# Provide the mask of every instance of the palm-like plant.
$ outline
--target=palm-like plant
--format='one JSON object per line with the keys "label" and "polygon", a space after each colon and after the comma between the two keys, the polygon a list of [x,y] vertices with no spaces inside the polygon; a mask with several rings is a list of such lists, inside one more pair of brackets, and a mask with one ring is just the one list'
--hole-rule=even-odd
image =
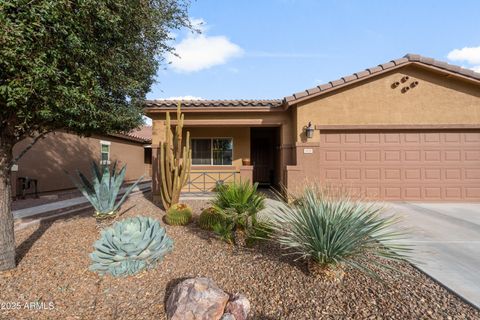
{"label": "palm-like plant", "polygon": [[261,210],[265,208],[265,197],[257,191],[258,183],[252,184],[248,181],[244,182],[238,182],[228,185],[222,185],[218,186],[216,196],[212,203],[214,209],[224,216],[226,225],[227,224],[231,226],[225,228],[232,231],[235,244],[242,244],[244,239],[244,234],[252,230],[256,226],[257,222],[256,214]]}
{"label": "palm-like plant", "polygon": [[315,187],[307,187],[303,195],[290,205],[285,203],[279,207],[277,211],[271,213],[269,225],[273,232],[273,238],[292,253],[308,261],[310,269],[313,273],[319,273],[337,280],[342,278],[344,274],[344,266],[350,266],[374,277],[378,276],[374,269],[393,269],[386,264],[382,263],[382,259],[393,260],[402,260],[407,259],[407,252],[411,250],[408,246],[398,243],[406,235],[405,230],[394,231],[391,227],[399,221],[395,216],[385,217],[381,215],[383,208],[375,203],[368,203],[353,199],[346,196],[334,197]]}
{"label": "palm-like plant", "polygon": [[141,177],[127,189],[121,199],[117,202],[116,200],[124,180],[126,172],[126,165],[117,173],[116,167],[117,163],[115,160],[111,172],[109,167],[104,165],[102,169],[94,162],[92,162],[91,170],[92,172],[92,181],[89,181],[87,177],[84,174],[77,170],[79,180],[72,178],[72,180],[75,185],[93,206],[95,210],[95,216],[97,219],[101,219],[115,216],[118,209],[126,199],[135,186],[144,178]]}

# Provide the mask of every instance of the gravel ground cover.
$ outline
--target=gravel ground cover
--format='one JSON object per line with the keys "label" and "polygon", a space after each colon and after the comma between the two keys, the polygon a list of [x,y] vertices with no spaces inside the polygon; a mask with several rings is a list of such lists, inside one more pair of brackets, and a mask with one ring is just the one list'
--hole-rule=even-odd
{"label": "gravel ground cover", "polygon": [[[185,227],[167,227],[167,233],[174,239],[174,250],[156,268],[132,277],[122,278],[102,277],[88,270],[90,262],[88,255],[103,226],[98,225],[89,211],[76,216],[42,223],[39,227],[32,227],[18,232],[16,236],[19,265],[14,271],[0,273],[0,319],[165,319],[164,304],[173,286],[185,278],[203,276],[211,278],[224,290],[231,293],[243,293],[248,297],[252,305],[251,319],[480,319],[480,313],[407,263],[395,264],[405,274],[400,276],[383,275],[384,282],[378,282],[355,271],[349,271],[342,283],[334,284],[322,282],[311,277],[303,263],[284,256],[276,245],[264,242],[245,249],[235,249],[218,240],[209,232],[201,230],[193,223]],[[139,215],[151,216],[160,219],[164,213],[151,202],[149,194],[133,196],[123,205],[124,217]],[[197,215],[208,204],[207,200],[188,201]]]}

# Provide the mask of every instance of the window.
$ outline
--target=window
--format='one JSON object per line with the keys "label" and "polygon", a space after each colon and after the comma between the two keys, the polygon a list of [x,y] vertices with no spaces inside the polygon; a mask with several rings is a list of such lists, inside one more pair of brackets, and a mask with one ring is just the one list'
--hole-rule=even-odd
{"label": "window", "polygon": [[100,141],[101,147],[101,159],[100,164],[105,165],[111,164],[110,163],[110,145],[111,143],[107,141]]}
{"label": "window", "polygon": [[192,165],[232,165],[233,151],[233,140],[230,138],[194,138],[191,143],[192,147]]}

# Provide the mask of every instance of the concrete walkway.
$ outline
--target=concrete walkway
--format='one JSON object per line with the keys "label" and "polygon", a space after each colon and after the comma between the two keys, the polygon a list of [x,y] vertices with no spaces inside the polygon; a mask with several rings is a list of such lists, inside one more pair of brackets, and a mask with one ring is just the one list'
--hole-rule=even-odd
{"label": "concrete walkway", "polygon": [[472,304],[480,309],[480,204],[462,203],[437,203],[433,204],[425,203],[395,203],[389,205],[388,212],[398,214],[404,218],[402,225],[411,229],[410,239],[406,242],[414,245],[413,258],[421,263],[416,263],[417,267]]}
{"label": "concrete walkway", "polygon": [[[18,230],[33,224],[37,223],[43,219],[47,218],[51,218],[74,213],[91,207],[91,205],[87,199],[83,196],[54,202],[36,206],[13,211],[13,215],[16,222],[15,229]],[[148,191],[151,187],[151,181],[140,183],[133,189],[131,194]],[[118,197],[121,197],[129,187],[127,186],[120,189]]]}

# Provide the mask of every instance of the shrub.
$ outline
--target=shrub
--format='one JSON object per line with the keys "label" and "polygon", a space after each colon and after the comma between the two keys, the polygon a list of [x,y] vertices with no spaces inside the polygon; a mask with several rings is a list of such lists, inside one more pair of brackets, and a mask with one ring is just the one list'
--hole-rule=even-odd
{"label": "shrub", "polygon": [[297,199],[295,204],[284,204],[271,214],[269,225],[273,232],[273,239],[294,254],[308,261],[312,272],[321,274],[338,279],[343,277],[345,266],[350,266],[372,276],[377,276],[375,270],[392,269],[378,257],[389,260],[401,260],[407,258],[406,254],[410,248],[397,242],[405,235],[404,231],[396,232],[391,229],[399,220],[393,216],[387,217],[381,217],[382,207],[376,204],[368,203],[352,199],[347,196],[333,197],[316,187],[307,187],[303,195]]}
{"label": "shrub", "polygon": [[219,185],[217,188],[217,193],[215,198],[212,203],[214,208],[223,216],[226,224],[230,226],[223,229],[231,230],[232,234],[233,242],[238,245],[243,245],[251,232],[257,224],[257,212],[265,208],[265,197],[257,192],[258,184],[251,185],[249,181],[241,183],[235,183],[228,185]]}
{"label": "shrub", "polygon": [[115,216],[119,207],[121,206],[135,186],[141,181],[143,177],[140,178],[126,190],[122,198],[116,202],[117,197],[122,186],[126,171],[126,164],[117,174],[116,167],[117,163],[115,160],[111,172],[109,166],[103,166],[102,171],[94,161],[91,166],[92,176],[92,181],[90,182],[85,175],[78,171],[79,180],[72,178],[72,180],[75,185],[93,206],[95,210],[95,216],[97,219],[101,219]]}
{"label": "shrub", "polygon": [[94,243],[95,251],[90,256],[92,263],[90,270],[97,272],[103,275],[107,273],[115,277],[135,274],[145,269],[154,267],[158,261],[161,261],[164,256],[173,249],[173,240],[168,237],[165,230],[156,219],[144,217],[134,217],[117,222],[111,227],[104,229],[101,233],[100,239]]}
{"label": "shrub", "polygon": [[191,222],[192,218],[192,209],[186,204],[174,204],[168,209],[166,214],[165,217],[165,222],[170,225],[185,225]]}
{"label": "shrub", "polygon": [[202,229],[209,230],[213,230],[214,225],[223,222],[224,218],[222,214],[218,212],[215,208],[211,207],[203,210],[200,215],[198,221],[199,225]]}

